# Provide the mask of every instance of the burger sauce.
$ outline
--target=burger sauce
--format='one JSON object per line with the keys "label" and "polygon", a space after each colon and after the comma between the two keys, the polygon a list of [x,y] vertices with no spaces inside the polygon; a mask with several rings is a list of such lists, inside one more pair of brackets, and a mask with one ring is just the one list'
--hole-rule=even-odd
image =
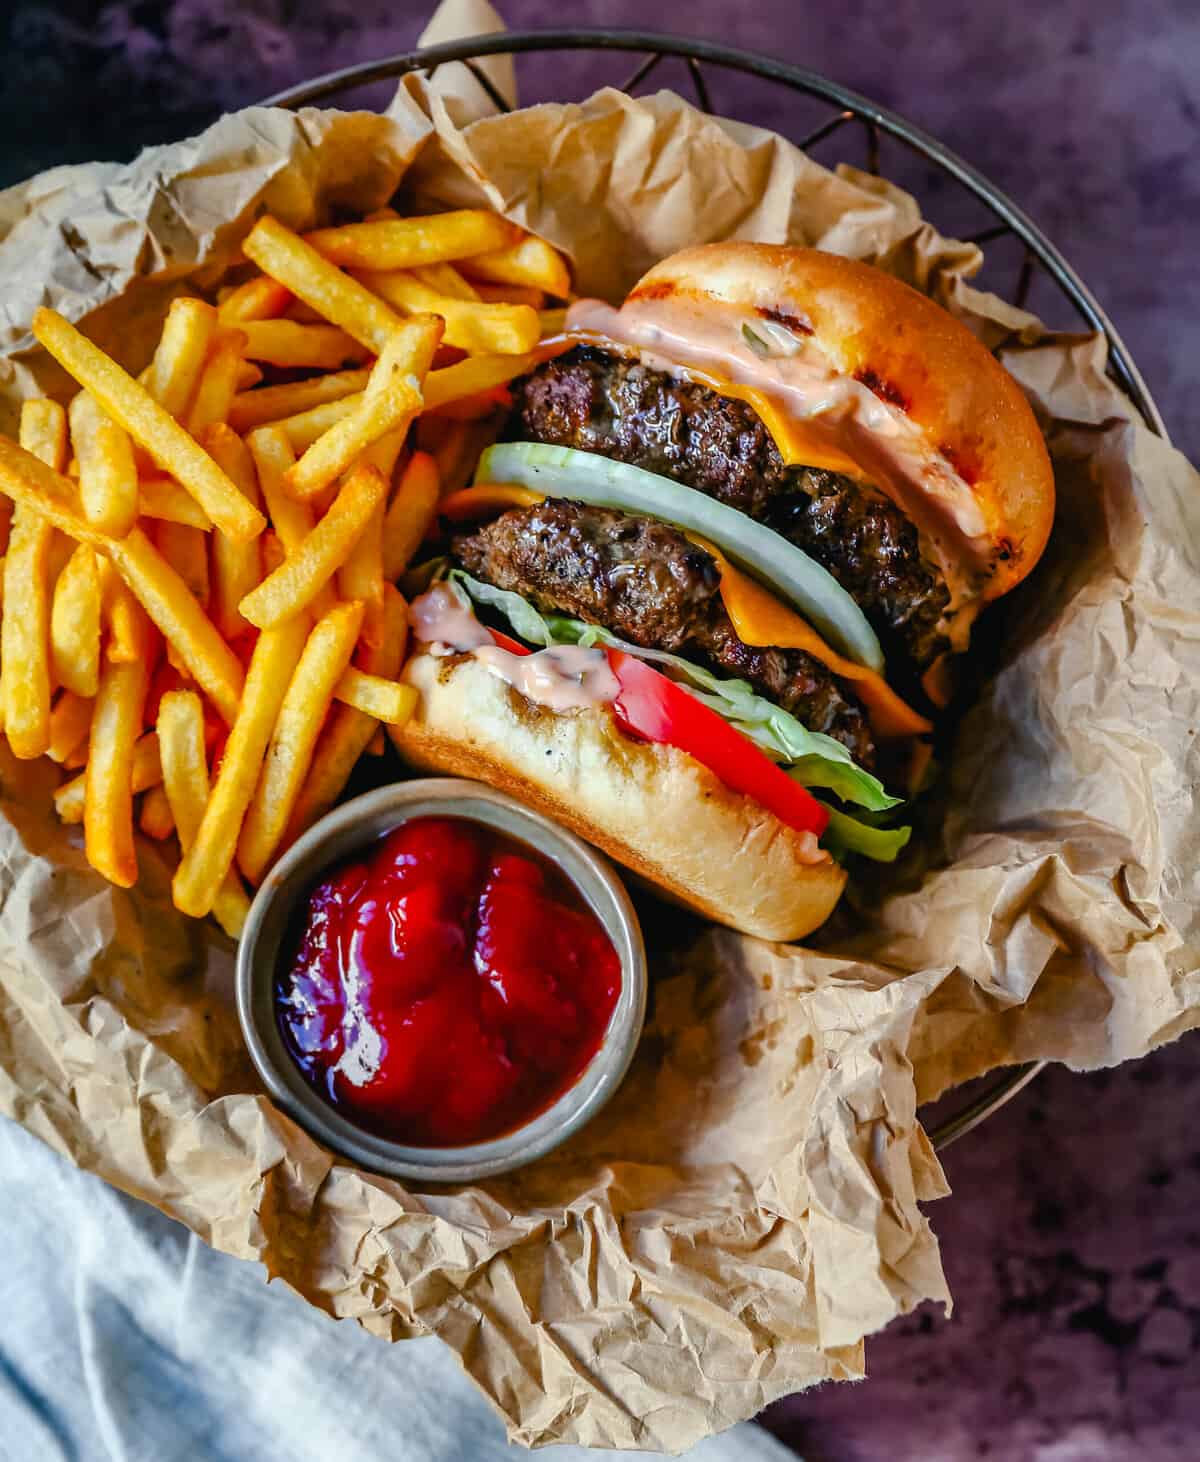
{"label": "burger sauce", "polygon": [[276,1012],[287,1049],[309,1083],[346,1118],[379,1135],[418,1146],[456,1146],[492,1138],[523,1125],[569,1089],[599,1048],[622,986],[619,958],[600,922],[555,867],[521,843],[465,819],[431,817],[405,822],[367,855],[327,873],[308,895],[303,930],[276,975]]}

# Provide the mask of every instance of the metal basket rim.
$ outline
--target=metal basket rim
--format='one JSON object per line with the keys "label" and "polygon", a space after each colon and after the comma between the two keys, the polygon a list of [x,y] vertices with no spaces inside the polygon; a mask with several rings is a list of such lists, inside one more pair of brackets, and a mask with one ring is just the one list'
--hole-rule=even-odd
{"label": "metal basket rim", "polygon": [[[707,89],[697,67],[704,62],[764,78],[824,100],[840,110],[843,119],[856,118],[902,142],[955,179],[1000,218],[1003,232],[1010,232],[1024,243],[1027,258],[1034,256],[1091,327],[1107,339],[1110,369],[1151,432],[1170,440],[1157,404],[1116,328],[1088,286],[1051,241],[1020,206],[967,161],[909,119],[816,72],[751,51],[697,38],[621,28],[524,29],[471,37],[407,51],[331,71],[272,95],[261,104],[293,108],[321,101],[347,89],[459,62],[467,64],[492,103],[508,109],[487,75],[471,63],[480,58],[555,50],[594,50],[650,53],[652,64],[668,56],[686,60],[703,107],[707,108]],[[939,1152],[981,1124],[1027,1086],[1049,1063],[1039,1059],[1009,1067],[975,1099],[930,1132],[930,1140]],[[653,67],[649,62],[635,74],[640,81]]]}

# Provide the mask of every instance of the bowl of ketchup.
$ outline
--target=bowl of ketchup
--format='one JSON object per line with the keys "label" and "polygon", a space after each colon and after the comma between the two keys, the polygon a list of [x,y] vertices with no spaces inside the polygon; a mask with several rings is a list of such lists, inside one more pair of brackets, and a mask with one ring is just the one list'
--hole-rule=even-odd
{"label": "bowl of ketchup", "polygon": [[424,779],[394,784],[349,802],[314,825],[270,871],[253,902],[238,950],[237,997],[242,1028],[254,1064],[273,1099],[312,1135],[364,1166],[394,1176],[449,1182],[485,1178],[545,1155],[595,1115],[624,1078],[642,1030],[647,986],[645,955],[636,915],[618,875],[600,854],[542,814],[493,789],[460,779]]}

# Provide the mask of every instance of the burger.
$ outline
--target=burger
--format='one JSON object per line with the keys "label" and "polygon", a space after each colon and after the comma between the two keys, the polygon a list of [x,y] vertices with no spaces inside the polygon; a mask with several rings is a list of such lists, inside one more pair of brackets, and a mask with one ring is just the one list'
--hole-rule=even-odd
{"label": "burger", "polygon": [[933,731],[979,612],[1030,573],[1046,545],[1055,506],[1051,462],[1029,405],[1010,375],[958,320],[890,275],[864,264],[810,249],[732,242],[688,248],[650,269],[619,308],[584,298],[569,306],[564,332],[518,383],[503,438],[481,455],[473,485],[442,500],[447,549],[411,610],[415,649],[404,673],[421,692],[420,710],[395,738],[409,764],[485,780],[550,813],[667,894],[711,919],[768,939],[795,940],[821,925],[836,904],[855,858],[893,860],[908,838],[903,804],[922,787]]}

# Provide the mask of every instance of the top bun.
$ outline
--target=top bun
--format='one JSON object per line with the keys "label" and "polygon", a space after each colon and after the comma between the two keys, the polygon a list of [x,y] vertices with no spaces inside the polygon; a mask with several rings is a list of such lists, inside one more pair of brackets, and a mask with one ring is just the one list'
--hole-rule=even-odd
{"label": "top bun", "polygon": [[631,292],[630,300],[685,296],[765,312],[786,324],[789,317],[814,336],[836,370],[865,384],[880,397],[906,412],[970,487],[990,528],[992,571],[981,596],[991,600],[1014,586],[1034,567],[1047,542],[1054,514],[1054,481],[1048,453],[1031,408],[1016,382],[966,327],[930,299],[880,269],[840,256],[811,249],[747,242],[705,244],[679,251],[651,269]]}

